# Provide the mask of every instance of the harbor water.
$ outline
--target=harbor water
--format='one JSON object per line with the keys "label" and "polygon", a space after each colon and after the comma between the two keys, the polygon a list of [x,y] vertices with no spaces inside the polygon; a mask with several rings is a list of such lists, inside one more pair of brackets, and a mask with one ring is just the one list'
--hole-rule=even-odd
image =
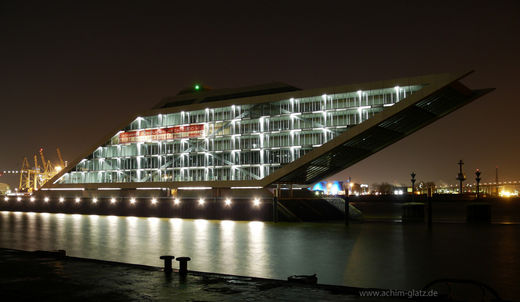
{"label": "harbor water", "polygon": [[192,260],[189,264],[190,270],[281,279],[297,274],[317,274],[319,283],[366,287],[401,289],[420,289],[430,281],[441,278],[461,278],[481,281],[495,288],[505,299],[520,299],[520,291],[517,284],[520,279],[520,226],[516,224],[507,225],[435,224],[430,232],[424,224],[377,223],[353,223],[348,226],[342,224],[304,223],[276,223],[253,221],[238,221],[167,218],[149,218],[66,214],[32,213],[1,211],[0,216],[0,247],[27,250],[50,250],[63,249],[67,251],[66,255],[156,266],[161,266],[160,255],[189,256]]}

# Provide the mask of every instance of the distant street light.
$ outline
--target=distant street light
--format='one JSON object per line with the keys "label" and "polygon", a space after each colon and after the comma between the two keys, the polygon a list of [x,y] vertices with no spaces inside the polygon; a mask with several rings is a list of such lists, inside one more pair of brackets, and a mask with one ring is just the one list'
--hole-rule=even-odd
{"label": "distant street light", "polygon": [[476,177],[475,179],[476,181],[476,194],[478,200],[479,198],[479,184],[481,180],[482,179],[480,177],[481,173],[478,168],[475,173]]}
{"label": "distant street light", "polygon": [[466,177],[462,171],[462,167],[464,164],[462,160],[460,160],[458,164],[459,166],[459,172],[457,178],[458,181],[459,179],[459,194],[462,194],[462,182],[466,180]]}
{"label": "distant street light", "polygon": [[414,194],[415,190],[415,184],[416,180],[415,178],[416,174],[417,173],[413,172],[410,174],[412,178],[411,177],[412,189],[412,195]]}

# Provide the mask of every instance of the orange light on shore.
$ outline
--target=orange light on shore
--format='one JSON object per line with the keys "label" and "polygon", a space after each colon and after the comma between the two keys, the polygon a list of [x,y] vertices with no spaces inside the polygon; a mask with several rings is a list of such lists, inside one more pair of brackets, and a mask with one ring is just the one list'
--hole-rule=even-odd
{"label": "orange light on shore", "polygon": [[499,192],[499,196],[502,197],[508,198],[512,197],[516,197],[519,196],[519,192],[517,191],[514,192],[503,190]]}

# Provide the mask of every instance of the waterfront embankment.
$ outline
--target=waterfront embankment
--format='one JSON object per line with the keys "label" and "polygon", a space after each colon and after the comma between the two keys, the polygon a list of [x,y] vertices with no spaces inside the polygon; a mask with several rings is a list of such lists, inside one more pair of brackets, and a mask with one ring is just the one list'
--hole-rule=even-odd
{"label": "waterfront embankment", "polygon": [[188,272],[187,276],[182,276],[175,270],[170,274],[165,274],[161,268],[157,267],[121,263],[64,256],[60,254],[40,251],[30,252],[8,249],[0,249],[0,285],[3,301],[40,301],[44,300],[61,301],[199,301],[348,301],[359,300],[359,291],[365,289],[341,286],[301,284],[280,280],[245,277],[197,272]]}

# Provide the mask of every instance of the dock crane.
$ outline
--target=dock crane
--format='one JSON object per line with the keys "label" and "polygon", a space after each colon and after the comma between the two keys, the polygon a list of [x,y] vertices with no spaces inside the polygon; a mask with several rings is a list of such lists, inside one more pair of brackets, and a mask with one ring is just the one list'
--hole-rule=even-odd
{"label": "dock crane", "polygon": [[63,158],[62,157],[61,152],[59,148],[56,148],[57,153],[59,161],[59,166],[56,167],[56,169],[58,172],[62,170],[61,169],[65,168],[67,166],[67,162],[64,162]]}
{"label": "dock crane", "polygon": [[41,176],[40,178],[41,171],[37,161],[37,157],[35,154],[34,159],[34,167],[30,167],[29,161],[25,156],[22,163],[22,168],[20,172],[20,181],[19,190],[21,191],[30,192],[34,191],[38,189],[41,183]]}
{"label": "dock crane", "polygon": [[53,172],[55,172],[52,164],[48,159],[47,162],[43,153],[43,148],[39,148],[41,149],[39,151],[42,163],[43,169],[41,176],[42,179],[42,183],[44,183],[51,179],[56,173]]}
{"label": "dock crane", "polygon": [[35,169],[31,169],[31,168],[27,159],[25,156],[22,163],[22,167],[20,173],[20,181],[19,190],[22,191],[22,190],[27,191],[32,191],[35,185],[33,182],[33,178],[35,182],[36,180],[35,175],[37,174]]}
{"label": "dock crane", "polygon": [[39,182],[41,181],[39,177],[40,168],[38,164],[37,157],[38,156],[34,155],[34,164],[33,179],[33,190],[37,190],[39,187]]}
{"label": "dock crane", "polygon": [[58,173],[66,166],[66,162],[64,162],[59,148],[56,149],[58,154],[59,164],[54,167],[50,160],[46,160],[43,152],[43,148],[39,148],[39,153],[41,162],[41,166],[39,165],[38,160],[38,156],[34,154],[34,167],[31,168],[26,156],[22,163],[22,167],[20,173],[20,177],[19,192],[26,192],[30,193],[37,190]]}

